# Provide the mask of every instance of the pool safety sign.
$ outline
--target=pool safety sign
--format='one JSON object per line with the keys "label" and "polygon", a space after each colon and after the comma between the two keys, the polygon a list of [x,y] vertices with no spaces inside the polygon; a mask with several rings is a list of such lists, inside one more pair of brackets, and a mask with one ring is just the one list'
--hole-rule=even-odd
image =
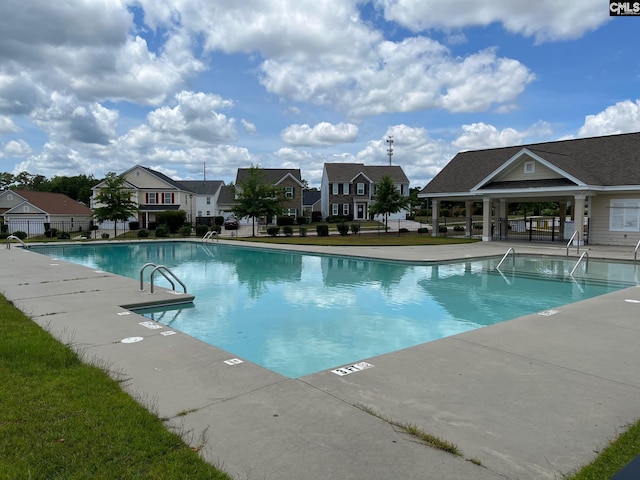
{"label": "pool safety sign", "polygon": [[344,376],[349,374],[367,369],[371,368],[375,365],[370,364],[366,362],[360,362],[355,364],[331,370],[331,372],[340,376]]}

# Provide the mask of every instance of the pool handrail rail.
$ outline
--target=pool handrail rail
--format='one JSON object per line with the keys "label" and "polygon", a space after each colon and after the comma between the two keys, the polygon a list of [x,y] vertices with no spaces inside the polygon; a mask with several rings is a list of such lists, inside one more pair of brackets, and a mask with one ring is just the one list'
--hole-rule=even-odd
{"label": "pool handrail rail", "polygon": [[639,240],[634,250],[634,262],[638,261],[637,260],[637,253],[640,247],[640,240]]}
{"label": "pool handrail rail", "polygon": [[513,267],[515,267],[516,255],[515,249],[511,246],[504,255],[498,264],[495,269],[498,270],[502,264],[506,259],[510,253],[514,254],[513,255]]}
{"label": "pool handrail rail", "polygon": [[577,236],[577,241],[578,239],[576,246],[577,247],[576,254],[580,253],[579,252],[580,244],[580,231],[576,229],[570,238],[566,246],[566,255],[568,258],[569,254],[569,249],[572,243],[576,236]]}
{"label": "pool handrail rail", "polygon": [[172,288],[175,292],[175,284],[172,279],[174,279],[183,287],[184,293],[187,293],[187,289],[184,283],[167,267],[163,265],[158,265],[152,262],[144,264],[140,271],[140,292],[144,291],[143,275],[144,271],[147,267],[154,267],[150,275],[150,293],[153,294],[154,292],[154,275],[156,271],[165,277],[171,285]]}
{"label": "pool handrail rail", "polygon": [[11,240],[18,240],[18,241],[23,247],[28,249],[29,248],[27,244],[21,239],[17,236],[12,234],[7,237],[6,242],[6,248],[9,249],[11,248]]}
{"label": "pool handrail rail", "polygon": [[578,260],[573,268],[570,273],[570,276],[573,277],[573,275],[581,262],[586,255],[586,259],[587,258],[585,266],[585,274],[588,270],[589,257],[588,252],[589,251],[584,251]]}
{"label": "pool handrail rail", "polygon": [[215,237],[217,242],[219,238],[218,232],[214,230],[211,230],[206,232],[202,239],[202,242],[204,242],[211,239],[211,237]]}

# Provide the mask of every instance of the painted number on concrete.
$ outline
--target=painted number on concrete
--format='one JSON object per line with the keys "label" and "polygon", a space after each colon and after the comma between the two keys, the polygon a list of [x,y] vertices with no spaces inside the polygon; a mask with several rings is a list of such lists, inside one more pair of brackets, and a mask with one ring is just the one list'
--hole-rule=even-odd
{"label": "painted number on concrete", "polygon": [[344,376],[349,374],[367,369],[375,366],[366,362],[360,362],[355,364],[331,370],[331,372],[340,376]]}
{"label": "painted number on concrete", "polygon": [[233,359],[226,360],[223,362],[229,365],[235,365],[243,363],[243,361],[237,358],[233,358]]}

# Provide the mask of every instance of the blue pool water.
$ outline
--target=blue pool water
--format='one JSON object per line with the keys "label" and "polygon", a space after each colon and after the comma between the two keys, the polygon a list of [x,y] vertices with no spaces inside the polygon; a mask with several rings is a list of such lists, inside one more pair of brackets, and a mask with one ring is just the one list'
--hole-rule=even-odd
{"label": "blue pool water", "polygon": [[[539,312],[637,284],[635,266],[626,264],[590,262],[587,273],[581,264],[573,278],[567,276],[576,259],[518,258],[515,267],[509,259],[496,271],[499,258],[427,265],[308,254],[215,244],[184,242],[147,242],[122,244],[33,247],[35,251],[63,260],[137,279],[142,266],[149,262],[165,265],[181,279],[196,298],[192,306],[143,312],[148,317],[227,351],[234,355],[292,378],[357,362],[372,357],[532,313]],[[157,285],[169,286],[161,276],[156,276]]]}

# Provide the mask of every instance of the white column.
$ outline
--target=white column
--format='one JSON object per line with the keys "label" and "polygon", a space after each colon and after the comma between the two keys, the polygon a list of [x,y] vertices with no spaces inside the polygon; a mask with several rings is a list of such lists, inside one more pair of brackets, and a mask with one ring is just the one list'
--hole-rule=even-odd
{"label": "white column", "polygon": [[574,225],[576,230],[580,234],[573,240],[573,245],[584,245],[584,219],[585,217],[584,212],[585,206],[586,194],[583,193],[574,195]]}
{"label": "white column", "polygon": [[440,203],[438,199],[433,199],[432,202],[432,236],[437,237],[439,233],[439,212],[440,206],[439,208]]}
{"label": "white column", "polygon": [[492,199],[489,197],[484,197],[483,200],[483,220],[482,241],[492,241],[491,228],[491,221]]}
{"label": "white column", "polygon": [[473,202],[471,201],[466,201],[465,205],[466,215],[466,234],[467,238],[472,236],[473,222],[472,216],[473,212]]}
{"label": "white column", "polygon": [[501,198],[499,201],[499,217],[500,221],[499,225],[500,231],[500,239],[507,239],[507,223],[508,225],[507,219],[508,215],[507,208],[507,202],[505,198]]}

